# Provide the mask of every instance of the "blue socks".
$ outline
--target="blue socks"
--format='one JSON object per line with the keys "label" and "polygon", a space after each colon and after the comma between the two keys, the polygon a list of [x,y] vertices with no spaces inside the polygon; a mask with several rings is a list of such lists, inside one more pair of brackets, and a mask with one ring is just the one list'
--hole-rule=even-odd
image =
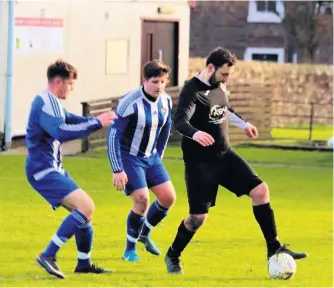
{"label": "blue socks", "polygon": [[152,228],[156,226],[159,223],[166,217],[168,213],[168,209],[160,205],[156,199],[151,205],[148,211],[146,219],[142,230],[141,235],[144,236],[148,237],[149,234]]}
{"label": "blue socks", "polygon": [[93,231],[92,227],[91,222],[82,225],[76,229],[75,234],[76,243],[78,251],[78,267],[82,268],[91,266],[90,257],[93,241]]}
{"label": "blue socks", "polygon": [[77,210],[73,210],[71,214],[66,217],[58,229],[56,233],[52,238],[52,240],[46,248],[43,253],[44,256],[49,257],[55,257],[56,254],[62,245],[66,243],[73,235],[78,227],[78,226],[82,225],[86,223],[86,218],[82,213]]}
{"label": "blue socks", "polygon": [[128,213],[127,222],[127,233],[126,252],[127,252],[131,250],[135,250],[136,248],[136,244],[140,234],[140,232],[142,229],[143,224],[145,220],[145,217],[137,214],[131,210],[130,211],[129,215]]}
{"label": "blue socks", "polygon": [[60,248],[75,234],[76,242],[78,250],[78,267],[85,267],[90,266],[90,253],[92,248],[93,236],[93,230],[91,226],[91,222],[87,222],[87,219],[84,214],[77,210],[73,210],[71,214],[66,217],[58,229],[56,233],[52,238],[52,241],[48,245],[42,254],[47,257],[55,257]]}

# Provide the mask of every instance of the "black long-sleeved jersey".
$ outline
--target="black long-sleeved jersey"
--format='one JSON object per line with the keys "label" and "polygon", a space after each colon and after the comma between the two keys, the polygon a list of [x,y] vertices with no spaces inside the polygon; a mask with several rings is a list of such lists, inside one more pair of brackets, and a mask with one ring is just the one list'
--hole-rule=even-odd
{"label": "black long-sleeved jersey", "polygon": [[[181,91],[177,108],[174,120],[175,129],[183,135],[182,142],[183,157],[185,161],[191,160],[206,161],[211,161],[217,157],[222,155],[229,150],[228,123],[228,114],[232,114],[232,120],[236,120],[240,123],[232,123],[244,129],[247,123],[236,113],[230,105],[227,93],[223,86],[213,87],[201,80],[196,76],[187,81]],[[211,135],[215,141],[213,145],[205,147],[196,142],[192,138],[197,131],[203,131]]]}

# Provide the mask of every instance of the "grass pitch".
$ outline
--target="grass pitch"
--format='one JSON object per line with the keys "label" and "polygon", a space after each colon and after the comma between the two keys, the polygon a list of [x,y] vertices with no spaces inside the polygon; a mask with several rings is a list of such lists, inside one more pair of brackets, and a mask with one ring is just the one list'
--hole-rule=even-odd
{"label": "grass pitch", "polygon": [[[34,256],[44,248],[67,213],[63,208],[55,212],[27,183],[24,172],[24,156],[0,155],[0,223],[1,227],[0,242],[0,286],[64,286],[68,287],[81,286],[140,286],[207,287],[211,286],[268,287],[333,287],[333,172],[332,167],[333,159],[331,153],[292,151],[282,151],[266,149],[244,148],[236,150],[254,164],[254,169],[269,185],[271,193],[271,201],[275,212],[280,240],[289,243],[293,249],[309,252],[309,258],[297,262],[297,272],[294,278],[288,281],[270,280],[267,273],[265,242],[253,215],[250,200],[246,197],[238,198],[221,187],[216,207],[211,210],[207,223],[201,228],[183,254],[182,259],[185,275],[167,275],[163,256],[158,257],[148,254],[139,243],[139,252],[142,262],[133,264],[121,260],[125,245],[125,228],[126,218],[131,205],[130,200],[112,187],[112,174],[105,151],[88,154],[84,157],[69,157],[65,159],[65,167],[81,187],[91,195],[95,202],[97,209],[93,220],[95,235],[95,239],[92,256],[93,262],[105,267],[113,269],[114,273],[110,275],[77,275],[73,273],[76,262],[76,246],[73,238],[60,250],[58,261],[62,269],[67,276],[67,280],[59,280],[50,276],[43,270],[35,265]],[[175,186],[178,198],[176,204],[167,217],[153,232],[154,240],[164,253],[172,242],[180,222],[188,211],[183,172],[183,162],[178,160],[181,156],[179,147],[169,147],[166,153],[164,161]]]}

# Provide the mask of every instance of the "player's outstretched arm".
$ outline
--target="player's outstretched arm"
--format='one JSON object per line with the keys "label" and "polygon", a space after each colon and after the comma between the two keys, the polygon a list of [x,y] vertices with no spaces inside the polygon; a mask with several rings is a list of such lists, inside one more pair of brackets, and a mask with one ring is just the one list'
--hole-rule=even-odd
{"label": "player's outstretched arm", "polygon": [[53,137],[60,142],[64,142],[82,138],[88,135],[94,131],[111,124],[110,123],[117,118],[116,114],[112,111],[103,113],[96,118],[92,118],[87,121],[75,124],[67,124],[63,118],[55,113],[49,113],[42,109],[39,120],[41,127],[48,133]]}
{"label": "player's outstretched arm", "polygon": [[87,122],[90,120],[94,119],[94,117],[87,117],[78,115],[71,113],[64,109],[65,115],[66,120],[64,121],[68,124],[77,124]]}

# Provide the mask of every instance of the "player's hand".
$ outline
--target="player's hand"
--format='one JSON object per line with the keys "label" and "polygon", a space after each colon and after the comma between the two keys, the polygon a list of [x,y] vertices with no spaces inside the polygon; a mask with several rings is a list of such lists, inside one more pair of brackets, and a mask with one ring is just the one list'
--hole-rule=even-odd
{"label": "player's hand", "polygon": [[126,174],[123,170],[122,172],[116,173],[113,174],[113,184],[119,192],[124,190],[126,185],[128,181],[128,179]]}
{"label": "player's hand", "polygon": [[211,135],[205,132],[201,131],[197,131],[193,136],[192,139],[201,145],[204,146],[208,146],[212,145],[215,141]]}
{"label": "player's hand", "polygon": [[250,123],[247,123],[247,127],[244,129],[246,133],[247,136],[252,139],[256,139],[258,136],[258,132],[256,127]]}
{"label": "player's hand", "polygon": [[97,119],[101,122],[103,128],[104,127],[109,126],[113,120],[117,119],[118,118],[115,112],[111,111],[110,111],[102,113],[98,117],[97,115]]}

